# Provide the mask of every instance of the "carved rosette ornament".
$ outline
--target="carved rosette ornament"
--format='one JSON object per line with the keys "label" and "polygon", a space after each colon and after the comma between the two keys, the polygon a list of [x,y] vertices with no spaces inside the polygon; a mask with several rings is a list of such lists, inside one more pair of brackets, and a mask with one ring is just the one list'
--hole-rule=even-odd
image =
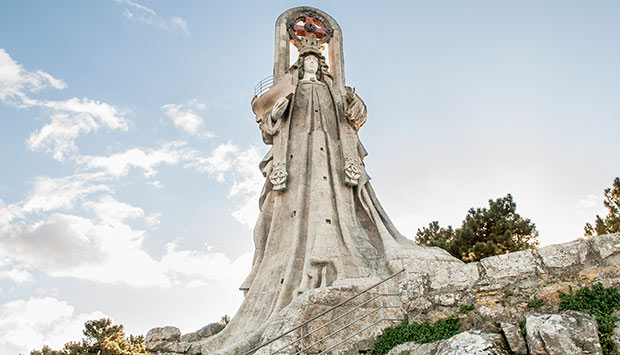
{"label": "carved rosette ornament", "polygon": [[289,37],[295,41],[297,41],[312,34],[323,43],[328,43],[333,35],[333,30],[328,21],[318,14],[311,12],[306,12],[289,18],[286,25]]}
{"label": "carved rosette ornament", "polygon": [[284,163],[277,163],[274,167],[269,176],[269,180],[273,186],[273,190],[282,191],[286,190],[286,183],[288,175],[286,168]]}
{"label": "carved rosette ornament", "polygon": [[359,178],[361,177],[362,173],[358,163],[355,159],[351,158],[346,158],[345,161],[344,171],[345,175],[345,184],[349,186],[357,186],[359,182]]}

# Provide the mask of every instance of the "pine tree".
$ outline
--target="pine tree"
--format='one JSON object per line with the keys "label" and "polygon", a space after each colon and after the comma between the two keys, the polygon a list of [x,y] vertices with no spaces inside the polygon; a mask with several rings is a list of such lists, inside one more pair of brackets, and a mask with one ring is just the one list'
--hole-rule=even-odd
{"label": "pine tree", "polygon": [[594,228],[590,223],[586,223],[584,230],[584,235],[587,236],[601,235],[615,233],[620,233],[620,178],[616,177],[613,182],[612,187],[604,190],[604,198],[605,196],[604,205],[608,209],[608,214],[605,218],[601,218],[598,214],[596,217]]}
{"label": "pine tree", "polygon": [[104,318],[97,320],[90,320],[85,323],[85,329],[82,333],[87,337],[78,342],[68,342],[61,351],[52,350],[47,345],[40,350],[33,350],[29,355],[83,355],[87,354],[108,355],[138,355],[147,354],[144,344],[144,336],[136,336],[130,335],[128,339],[125,336],[124,327],[121,325],[112,325],[112,321],[108,318]]}
{"label": "pine tree", "polygon": [[416,241],[419,244],[444,248],[454,256],[466,262],[476,261],[489,256],[503,254],[534,247],[538,245],[537,239],[538,235],[535,224],[516,213],[516,205],[510,193],[508,196],[489,201],[489,208],[470,208],[461,227],[453,230],[451,226],[444,228],[440,227],[438,221],[431,222],[429,226],[417,230]]}

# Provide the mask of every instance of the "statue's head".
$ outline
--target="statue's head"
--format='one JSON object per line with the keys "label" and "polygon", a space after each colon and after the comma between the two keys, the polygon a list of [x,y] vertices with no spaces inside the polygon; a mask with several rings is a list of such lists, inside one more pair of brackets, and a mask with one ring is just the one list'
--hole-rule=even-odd
{"label": "statue's head", "polygon": [[299,79],[303,79],[305,72],[315,73],[318,81],[322,80],[324,75],[329,75],[327,72],[328,67],[326,63],[325,58],[321,55],[311,52],[300,55],[296,64],[299,71]]}

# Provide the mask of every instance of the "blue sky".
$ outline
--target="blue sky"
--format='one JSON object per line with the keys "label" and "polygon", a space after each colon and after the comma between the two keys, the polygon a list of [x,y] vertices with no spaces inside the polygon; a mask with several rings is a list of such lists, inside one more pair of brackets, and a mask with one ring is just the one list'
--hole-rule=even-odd
{"label": "blue sky", "polygon": [[[243,298],[237,288],[249,270],[253,248],[251,231],[257,211],[256,196],[263,182],[256,165],[268,148],[262,144],[250,107],[253,86],[272,72],[274,21],[284,10],[301,4],[288,1],[253,2],[177,1],[7,1],[0,6],[0,319],[0,354],[14,354],[47,344],[58,347],[67,341],[80,339],[84,321],[108,315],[132,333],[143,333],[154,326],[177,325],[186,333],[234,312]],[[403,234],[413,238],[416,230],[434,220],[457,227],[469,208],[486,206],[488,199],[513,194],[519,213],[536,223],[543,246],[581,237],[584,224],[603,212],[602,193],[620,173],[620,99],[619,3],[615,1],[434,1],[388,2],[312,1],[305,3],[330,13],[343,27],[347,85],[354,86],[368,106],[368,121],[359,134],[369,154],[365,163],[380,200]]]}

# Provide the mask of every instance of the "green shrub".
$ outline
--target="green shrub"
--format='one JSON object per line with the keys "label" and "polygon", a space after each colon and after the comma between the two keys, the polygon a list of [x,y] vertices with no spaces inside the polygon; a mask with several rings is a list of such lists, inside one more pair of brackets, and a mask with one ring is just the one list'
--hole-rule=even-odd
{"label": "green shrub", "polygon": [[526,337],[527,333],[526,324],[526,320],[524,319],[520,321],[519,320],[519,324],[521,335],[524,337]]}
{"label": "green shrub", "polygon": [[394,347],[401,344],[412,341],[421,344],[434,342],[443,339],[449,338],[457,333],[460,326],[458,318],[453,316],[449,318],[438,321],[431,325],[427,322],[421,323],[414,322],[409,324],[407,316],[399,325],[384,329],[382,334],[376,340],[373,348],[370,354],[377,355],[387,354]]}
{"label": "green shrub", "polygon": [[561,300],[559,307],[560,311],[570,310],[581,311],[588,313],[595,317],[598,325],[600,342],[605,355],[617,355],[620,349],[615,349],[612,338],[612,332],[615,324],[618,320],[613,314],[614,310],[620,309],[620,292],[613,287],[605,288],[600,282],[591,286],[591,288],[585,287],[574,293],[571,287],[568,294],[559,291],[559,295]]}
{"label": "green shrub", "polygon": [[541,307],[544,303],[545,302],[541,299],[538,299],[535,295],[531,302],[528,303],[528,307],[531,308],[537,308]]}
{"label": "green shrub", "polygon": [[464,305],[460,305],[460,313],[465,314],[469,313],[469,312],[474,310],[475,308],[476,307],[472,304],[468,304],[470,305],[462,304]]}

